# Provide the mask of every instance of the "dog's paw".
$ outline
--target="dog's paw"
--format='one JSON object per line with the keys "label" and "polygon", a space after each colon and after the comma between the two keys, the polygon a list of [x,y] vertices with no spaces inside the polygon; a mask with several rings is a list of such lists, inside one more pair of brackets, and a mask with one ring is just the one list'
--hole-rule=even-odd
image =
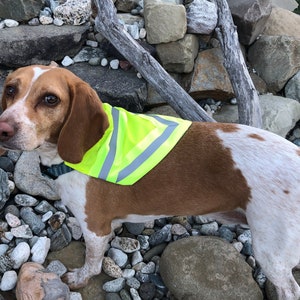
{"label": "dog's paw", "polygon": [[68,272],[62,276],[62,280],[67,284],[68,284],[69,288],[72,290],[78,289],[86,286],[88,282],[89,278],[83,268],[77,268],[79,269],[74,269],[70,272]]}

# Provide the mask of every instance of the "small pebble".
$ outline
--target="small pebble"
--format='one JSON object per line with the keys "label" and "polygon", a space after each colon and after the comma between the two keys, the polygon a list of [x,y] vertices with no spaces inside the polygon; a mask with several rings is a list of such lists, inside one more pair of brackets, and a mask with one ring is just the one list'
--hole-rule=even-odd
{"label": "small pebble", "polygon": [[139,290],[139,292],[141,299],[146,300],[151,300],[155,297],[156,289],[155,285],[151,282],[147,282],[142,284]]}
{"label": "small pebble", "polygon": [[101,61],[101,65],[102,67],[106,67],[108,64],[108,60],[105,58],[104,57]]}
{"label": "small pebble", "polygon": [[52,211],[48,211],[48,212],[42,215],[42,222],[44,223],[50,219],[53,215],[53,212]]}
{"label": "small pebble", "polygon": [[104,257],[103,260],[102,267],[104,272],[108,275],[113,278],[118,278],[122,277],[122,271],[120,267],[109,257]]}
{"label": "small pebble", "polygon": [[115,263],[120,267],[125,267],[126,264],[128,260],[128,256],[122,251],[118,249],[114,248],[110,248],[108,252],[108,257],[112,258]]}
{"label": "small pebble", "polygon": [[70,292],[70,300],[82,300],[82,297],[80,293],[78,292]]}
{"label": "small pebble", "polygon": [[25,263],[28,259],[30,255],[30,249],[29,245],[25,242],[21,242],[16,246],[10,254],[10,257],[14,263],[13,266],[14,269],[19,269],[23,263]]}
{"label": "small pebble", "polygon": [[34,262],[42,264],[45,262],[45,259],[49,251],[50,247],[50,239],[46,237],[39,237],[37,241],[33,246],[31,250],[32,258],[30,259]]}
{"label": "small pebble", "polygon": [[111,246],[121,250],[126,253],[132,253],[140,249],[140,245],[138,241],[138,240],[126,237],[119,237],[117,236],[112,240],[111,245]]}
{"label": "small pebble", "polygon": [[136,289],[132,288],[130,288],[130,293],[132,297],[133,300],[142,300],[140,296],[139,295],[138,291]]}
{"label": "small pebble", "polygon": [[0,244],[0,256],[4,255],[7,251],[9,248],[10,247],[6,244]]}
{"label": "small pebble", "polygon": [[125,269],[121,272],[123,273],[122,276],[123,278],[128,279],[133,278],[135,274],[135,270],[131,269]]}
{"label": "small pebble", "polygon": [[182,235],[186,233],[187,233],[187,231],[185,227],[179,224],[173,224],[171,228],[171,233],[174,235]]}
{"label": "small pebble", "polygon": [[214,222],[209,223],[205,224],[202,225],[200,231],[201,234],[206,235],[216,235],[218,230],[218,223],[214,221]]}
{"label": "small pebble", "polygon": [[140,252],[141,251],[137,251],[133,253],[131,261],[132,266],[134,266],[139,263],[143,261],[143,257]]}
{"label": "small pebble", "polygon": [[39,17],[39,22],[43,25],[48,25],[53,23],[53,18],[48,16],[43,15]]}
{"label": "small pebble", "polygon": [[243,248],[243,243],[241,242],[233,242],[232,244],[235,249],[239,252],[241,252]]}
{"label": "small pebble", "polygon": [[89,59],[89,62],[88,60],[89,65],[93,66],[97,66],[101,64],[101,58],[97,57],[93,57]]}
{"label": "small pebble", "polygon": [[38,200],[31,196],[26,194],[19,194],[14,197],[14,199],[15,203],[21,206],[26,207],[30,207],[34,206],[38,204]]}
{"label": "small pebble", "polygon": [[123,278],[117,278],[117,279],[110,281],[106,282],[102,287],[104,291],[109,292],[116,293],[122,290],[125,286],[125,279]]}
{"label": "small pebble", "polygon": [[15,27],[19,26],[19,23],[17,21],[10,19],[5,19],[4,22],[5,26],[9,28]]}
{"label": "small pebble", "polygon": [[89,40],[87,40],[86,43],[86,45],[94,48],[98,47],[98,45],[99,45],[97,41]]}
{"label": "small pebble", "polygon": [[49,219],[48,223],[53,231],[57,231],[62,225],[64,221],[66,218],[66,214],[64,212],[58,211]]}
{"label": "small pebble", "polygon": [[62,20],[58,18],[54,18],[53,23],[54,25],[58,26],[62,26],[64,24],[63,20]]}
{"label": "small pebble", "polygon": [[78,240],[82,237],[82,231],[79,223],[76,218],[72,217],[69,217],[67,220],[67,225],[70,230],[70,231],[72,235],[73,239]]}
{"label": "small pebble", "polygon": [[62,61],[61,64],[66,67],[71,65],[75,63],[74,62],[73,59],[68,56],[65,56]]}
{"label": "small pebble", "polygon": [[155,267],[156,267],[154,262],[151,261],[145,265],[141,270],[142,273],[146,274],[150,274],[155,272]]}
{"label": "small pebble", "polygon": [[54,260],[50,262],[46,269],[48,271],[56,274],[60,277],[67,272],[67,268],[58,260]]}
{"label": "small pebble", "polygon": [[7,213],[5,216],[5,218],[7,222],[10,227],[16,227],[21,225],[21,220],[17,217],[14,215],[10,213]]}
{"label": "small pebble", "polygon": [[28,21],[28,25],[32,26],[36,26],[40,25],[39,19],[38,18],[34,18]]}
{"label": "small pebble", "polygon": [[0,289],[3,291],[9,291],[13,289],[16,285],[17,281],[17,274],[16,272],[12,270],[13,271],[7,271],[3,274],[0,286]]}
{"label": "small pebble", "polygon": [[117,59],[112,59],[114,60],[110,61],[110,65],[111,69],[117,70],[119,67],[119,60]]}
{"label": "small pebble", "polygon": [[11,234],[16,237],[18,238],[22,238],[27,239],[34,237],[33,236],[32,232],[29,226],[30,225],[25,224],[11,229]]}
{"label": "small pebble", "polygon": [[252,243],[251,232],[250,230],[245,230],[243,233],[238,236],[238,241],[242,242],[243,243],[249,242],[247,243]]}

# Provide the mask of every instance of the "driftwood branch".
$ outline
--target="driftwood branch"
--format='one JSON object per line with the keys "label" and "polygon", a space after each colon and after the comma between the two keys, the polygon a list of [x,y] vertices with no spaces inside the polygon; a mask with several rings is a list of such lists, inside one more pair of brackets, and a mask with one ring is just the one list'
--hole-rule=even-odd
{"label": "driftwood branch", "polygon": [[116,14],[114,5],[112,0],[93,0],[97,8],[97,16],[95,22],[96,29],[108,40],[113,44],[116,49],[135,67],[140,73],[159,93],[182,118],[197,121],[207,121],[214,122],[214,119],[207,115],[205,111],[196,103],[193,98],[188,95],[180,86],[161,66],[156,60],[133,39],[126,31],[123,25],[119,23]]}
{"label": "driftwood branch", "polygon": [[237,32],[226,0],[214,0],[218,7],[218,24],[215,30],[224,55],[224,65],[228,72],[235,95],[238,102],[239,123],[254,126],[260,128],[262,127],[262,120],[258,94],[255,88],[246,66],[244,58],[239,44]]}

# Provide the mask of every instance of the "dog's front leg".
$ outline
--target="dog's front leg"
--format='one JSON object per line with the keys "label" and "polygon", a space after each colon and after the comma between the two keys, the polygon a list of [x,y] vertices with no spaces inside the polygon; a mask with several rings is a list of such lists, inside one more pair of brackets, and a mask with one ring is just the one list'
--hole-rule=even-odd
{"label": "dog's front leg", "polygon": [[72,269],[71,272],[66,273],[63,277],[63,281],[67,283],[71,289],[77,289],[83,287],[87,285],[88,281],[92,276],[97,275],[101,272],[103,256],[107,248],[107,245],[111,237],[111,234],[104,236],[98,236],[91,232],[88,233],[84,235],[86,248],[86,252],[85,261],[84,265],[80,268]]}

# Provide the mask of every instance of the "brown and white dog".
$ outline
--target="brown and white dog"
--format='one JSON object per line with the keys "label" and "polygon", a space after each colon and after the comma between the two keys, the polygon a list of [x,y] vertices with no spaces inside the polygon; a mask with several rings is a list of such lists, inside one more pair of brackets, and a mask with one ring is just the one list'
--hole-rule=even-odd
{"label": "brown and white dog", "polygon": [[[194,122],[172,151],[151,171],[131,187],[120,185],[93,178],[75,171],[62,175],[56,180],[61,198],[79,221],[84,235],[86,246],[86,259],[83,267],[68,273],[65,278],[72,289],[84,286],[91,277],[101,272],[102,259],[113,230],[125,221],[134,222],[141,222],[163,216],[182,215],[201,215],[216,212],[226,212],[239,208],[244,210],[252,232],[254,253],[265,274],[275,285],[280,299],[299,299],[300,289],[292,274],[292,269],[298,265],[300,257],[300,152],[298,147],[275,134],[255,128],[234,124],[206,123]],[[85,152],[99,140],[108,126],[108,119],[96,92],[86,83],[67,70],[55,67],[31,66],[16,70],[6,78],[2,100],[3,112],[0,118],[0,146],[6,149],[38,151],[43,165],[51,165],[66,161],[76,163],[80,162]]]}

